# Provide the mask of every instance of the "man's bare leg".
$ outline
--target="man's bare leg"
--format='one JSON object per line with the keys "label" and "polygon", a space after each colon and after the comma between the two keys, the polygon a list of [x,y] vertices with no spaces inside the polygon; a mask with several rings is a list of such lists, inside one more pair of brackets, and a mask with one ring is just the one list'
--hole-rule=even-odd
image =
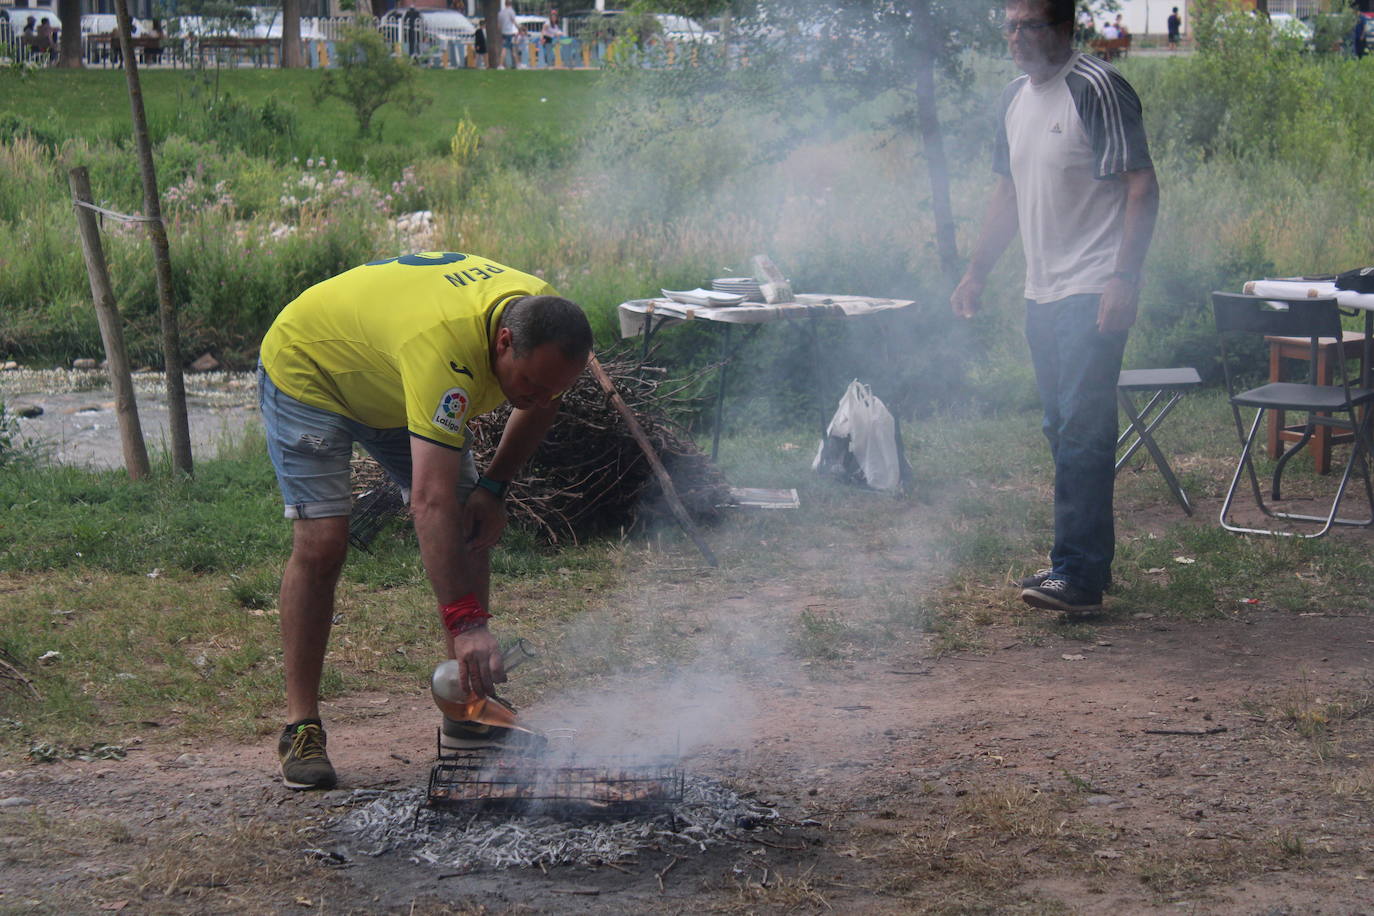
{"label": "man's bare leg", "polygon": [[348,516],[297,520],[293,524],[293,549],[283,574],[279,604],[288,722],[319,717],[319,689],[324,657],[334,612],[335,589],[348,549]]}

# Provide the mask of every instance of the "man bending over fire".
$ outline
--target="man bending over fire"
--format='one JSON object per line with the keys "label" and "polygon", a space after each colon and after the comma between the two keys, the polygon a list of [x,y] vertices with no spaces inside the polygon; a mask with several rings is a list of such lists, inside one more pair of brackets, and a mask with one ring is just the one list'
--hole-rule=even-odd
{"label": "man bending over fire", "polygon": [[1113,498],[1117,411],[1115,390],[1128,331],[1135,321],[1143,266],[1158,210],[1158,187],[1145,136],[1139,97],[1115,68],[1073,49],[1074,0],[1013,0],[1007,4],[1003,29],[1013,60],[1023,72],[1002,93],[993,164],[997,179],[970,264],[950,300],[955,314],[967,318],[977,311],[988,274],[1019,229],[1026,260],[1026,332],[1044,412],[1043,428],[1055,463],[1054,530],[1051,566],[1016,582],[1021,598],[1032,606],[1077,614],[1100,609],[1114,554]]}
{"label": "man bending over fire", "polygon": [[[460,687],[486,697],[505,679],[498,643],[489,631],[489,553],[506,525],[504,497],[509,482],[542,440],[558,409],[557,397],[571,386],[588,363],[593,337],[584,312],[539,279],[475,255],[431,252],[372,262],[315,285],[282,309],[262,343],[258,385],[269,451],[293,530],[293,547],[282,578],[280,609],[288,722],[278,743],[284,785],[294,789],[330,788],[336,781],[319,712],[319,686],[339,576],[347,553],[350,504],[350,459],[355,441],[367,450],[401,487],[411,506],[420,552],[445,629],[448,654],[461,665]],[[508,402],[514,407],[494,456],[480,477],[471,456],[467,421]],[[447,748],[497,746],[509,730],[444,718],[441,741]]]}

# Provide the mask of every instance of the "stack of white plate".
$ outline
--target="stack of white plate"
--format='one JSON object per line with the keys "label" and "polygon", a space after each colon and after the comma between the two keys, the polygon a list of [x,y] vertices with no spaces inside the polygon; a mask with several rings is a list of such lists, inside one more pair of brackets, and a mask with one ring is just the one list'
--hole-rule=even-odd
{"label": "stack of white plate", "polygon": [[722,292],[740,295],[744,297],[745,301],[756,302],[763,302],[763,295],[759,283],[751,277],[728,277],[726,278],[717,278],[712,281],[712,289]]}

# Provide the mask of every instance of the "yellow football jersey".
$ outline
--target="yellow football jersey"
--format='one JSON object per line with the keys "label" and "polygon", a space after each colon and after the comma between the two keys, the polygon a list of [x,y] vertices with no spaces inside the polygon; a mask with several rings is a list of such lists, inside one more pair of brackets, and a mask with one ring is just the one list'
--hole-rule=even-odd
{"label": "yellow football jersey", "polygon": [[466,421],[497,407],[506,400],[490,367],[490,343],[505,305],[517,296],[557,294],[545,281],[475,255],[447,252],[426,252],[368,263],[310,287],[282,310],[262,341],[261,362],[277,388],[301,402],[344,415],[373,428],[406,428],[413,434],[448,447],[461,448],[468,444]]}

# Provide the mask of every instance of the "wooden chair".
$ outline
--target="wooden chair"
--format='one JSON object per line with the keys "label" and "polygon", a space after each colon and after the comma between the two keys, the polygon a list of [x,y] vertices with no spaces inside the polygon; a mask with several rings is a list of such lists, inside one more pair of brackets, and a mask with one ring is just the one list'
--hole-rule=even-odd
{"label": "wooden chair", "polygon": [[[1339,354],[1337,341],[1333,338],[1323,338],[1318,342],[1316,366],[1308,378],[1313,384],[1327,386],[1335,384],[1335,369],[1341,357],[1348,364],[1360,365],[1364,335],[1357,331],[1344,331]],[[1304,337],[1268,336],[1264,338],[1270,347],[1269,382],[1284,382],[1284,360],[1298,360],[1310,363],[1310,341]],[[1337,432],[1322,424],[1312,433],[1311,452],[1316,472],[1323,475],[1329,473],[1332,445],[1353,442],[1353,433]],[[1285,426],[1285,413],[1282,409],[1269,412],[1267,451],[1270,458],[1278,458],[1282,453],[1285,442],[1296,442],[1303,437],[1307,424]]]}

